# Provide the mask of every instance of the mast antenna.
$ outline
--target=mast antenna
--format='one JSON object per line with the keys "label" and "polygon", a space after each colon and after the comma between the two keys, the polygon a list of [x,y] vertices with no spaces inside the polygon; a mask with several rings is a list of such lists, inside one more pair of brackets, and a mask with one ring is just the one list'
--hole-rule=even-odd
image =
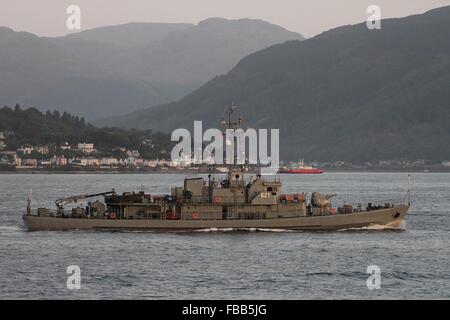
{"label": "mast antenna", "polygon": [[32,188],[30,188],[30,192],[27,199],[27,215],[31,215],[32,213],[32,209],[31,205],[32,201]]}
{"label": "mast antenna", "polygon": [[408,189],[407,194],[408,206],[410,205],[411,197],[411,175],[409,172],[408,177]]}
{"label": "mast antenna", "polygon": [[[236,130],[240,128],[243,121],[243,119],[240,115],[237,119],[233,119],[232,115],[238,108],[238,107],[233,101],[230,106],[225,109],[225,116],[222,118],[221,125],[224,130],[223,134],[225,138],[225,143],[232,143],[234,148],[234,142],[232,141],[228,142],[226,139],[226,131],[227,129],[231,129]],[[228,172],[229,176],[235,167],[237,160],[237,154],[233,150],[234,158],[232,161],[233,162],[229,164],[229,174]]]}

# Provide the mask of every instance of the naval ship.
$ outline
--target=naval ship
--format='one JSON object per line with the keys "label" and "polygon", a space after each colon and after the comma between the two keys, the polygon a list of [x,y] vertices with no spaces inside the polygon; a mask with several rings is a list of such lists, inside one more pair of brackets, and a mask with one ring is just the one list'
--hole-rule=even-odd
{"label": "naval ship", "polygon": [[[409,187],[405,200],[398,203],[374,201],[366,204],[359,203],[355,204],[346,203],[339,207],[333,207],[331,200],[337,194],[322,194],[318,192],[307,193],[302,191],[292,194],[283,194],[279,174],[269,179],[259,174],[248,176],[241,166],[231,165],[225,175],[210,174],[206,177],[185,178],[183,186],[172,187],[170,194],[156,195],[140,192],[124,192],[120,195],[114,190],[92,194],[73,196],[55,200],[56,209],[42,208],[32,209],[29,197],[26,214],[22,217],[28,231],[49,230],[96,229],[101,230],[196,230],[206,229],[265,230],[279,229],[286,230],[335,230],[399,224],[404,220],[409,208]],[[92,199],[87,205],[65,209],[66,205]],[[227,127],[236,127],[230,122]],[[93,199],[103,197],[102,201]]]}

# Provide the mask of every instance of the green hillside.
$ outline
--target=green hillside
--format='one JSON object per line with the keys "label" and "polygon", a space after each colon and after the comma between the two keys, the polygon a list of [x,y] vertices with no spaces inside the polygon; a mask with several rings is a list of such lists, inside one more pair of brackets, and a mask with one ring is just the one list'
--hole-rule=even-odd
{"label": "green hillside", "polygon": [[6,150],[14,150],[23,145],[35,145],[42,146],[50,144],[62,145],[66,142],[72,145],[82,142],[94,143],[95,147],[99,150],[101,154],[108,155],[115,147],[124,147],[131,150],[139,150],[141,154],[147,158],[166,158],[170,156],[170,151],[172,147],[169,135],[148,130],[128,130],[116,128],[99,128],[87,123],[83,118],[66,113],[61,114],[57,111],[43,113],[34,108],[24,109],[17,106],[13,109],[6,107],[0,108],[0,132],[3,132],[5,136]]}

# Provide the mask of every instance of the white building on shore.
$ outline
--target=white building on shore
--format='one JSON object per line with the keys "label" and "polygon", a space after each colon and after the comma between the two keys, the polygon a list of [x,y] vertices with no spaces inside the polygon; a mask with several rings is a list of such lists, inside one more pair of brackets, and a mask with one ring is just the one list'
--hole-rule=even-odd
{"label": "white building on shore", "polygon": [[101,166],[115,166],[119,164],[119,163],[118,159],[111,157],[103,157],[105,158],[101,158],[99,162]]}
{"label": "white building on shore", "polygon": [[52,165],[59,166],[66,166],[68,163],[68,159],[62,156],[57,156],[55,155],[51,160]]}
{"label": "white building on shore", "polygon": [[84,143],[79,143],[77,144],[77,148],[76,150],[80,151],[86,154],[91,154],[96,152],[96,150],[93,143],[89,143],[83,142]]}
{"label": "white building on shore", "polygon": [[100,163],[99,159],[92,157],[85,157],[81,158],[72,160],[69,162],[71,165],[87,167],[90,166],[99,166],[100,164]]}

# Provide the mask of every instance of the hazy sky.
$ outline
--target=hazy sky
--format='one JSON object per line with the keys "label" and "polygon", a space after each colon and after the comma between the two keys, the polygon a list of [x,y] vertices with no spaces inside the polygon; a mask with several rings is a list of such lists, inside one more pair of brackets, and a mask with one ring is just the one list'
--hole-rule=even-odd
{"label": "hazy sky", "polygon": [[125,0],[0,0],[0,26],[6,26],[19,31],[27,31],[40,35],[52,36],[65,34],[69,32],[66,28],[66,8],[72,4],[79,5],[82,11],[82,30],[100,26],[132,22],[185,22],[196,23],[208,17],[222,17],[231,19],[242,18],[259,18],[282,26],[290,30],[299,32],[308,37],[337,26],[356,23],[367,19],[366,8],[372,4],[379,5],[382,10],[382,18],[395,17],[401,17],[417,13],[422,13],[432,8],[446,5],[450,5],[450,0],[271,0]]}

